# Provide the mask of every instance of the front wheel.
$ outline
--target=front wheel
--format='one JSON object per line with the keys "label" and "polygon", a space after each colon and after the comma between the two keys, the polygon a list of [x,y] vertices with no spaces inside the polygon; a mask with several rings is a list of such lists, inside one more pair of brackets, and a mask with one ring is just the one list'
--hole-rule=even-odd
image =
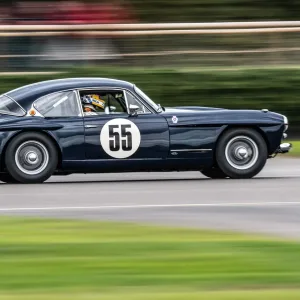
{"label": "front wheel", "polygon": [[217,145],[216,156],[216,160],[219,167],[224,173],[231,178],[239,179],[246,178],[251,178],[258,174],[263,168],[266,162],[268,155],[267,146],[265,141],[261,135],[256,130],[248,128],[238,128],[236,129],[232,129],[224,133]]}
{"label": "front wheel", "polygon": [[18,183],[18,181],[13,178],[10,174],[6,173],[0,173],[0,181],[1,181],[5,183]]}
{"label": "front wheel", "polygon": [[40,133],[28,132],[29,133],[24,133],[17,136],[9,143],[5,153],[5,165],[10,176],[17,181],[23,183],[41,183],[47,180],[52,175],[56,168],[58,163],[58,158],[57,151],[51,140],[46,136]]}
{"label": "front wheel", "polygon": [[227,177],[228,177],[223,171],[216,167],[214,167],[210,168],[201,170],[201,172],[204,176],[214,179],[223,179]]}

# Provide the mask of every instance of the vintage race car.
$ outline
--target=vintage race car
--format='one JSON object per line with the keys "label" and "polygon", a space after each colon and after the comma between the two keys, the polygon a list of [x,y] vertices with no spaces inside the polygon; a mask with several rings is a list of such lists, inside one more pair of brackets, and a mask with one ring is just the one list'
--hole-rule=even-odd
{"label": "vintage race car", "polygon": [[1,157],[0,180],[4,182],[29,183],[41,183],[53,175],[65,175],[77,173],[131,172],[150,171],[199,171],[211,178],[251,178],[260,172],[268,159],[278,154],[290,151],[291,144],[281,142],[286,136],[289,121],[283,115],[265,110],[233,110],[203,107],[185,107],[165,108],[155,103],[135,85],[124,81],[99,78],[73,78],[40,82],[10,91],[0,96],[0,151]]}

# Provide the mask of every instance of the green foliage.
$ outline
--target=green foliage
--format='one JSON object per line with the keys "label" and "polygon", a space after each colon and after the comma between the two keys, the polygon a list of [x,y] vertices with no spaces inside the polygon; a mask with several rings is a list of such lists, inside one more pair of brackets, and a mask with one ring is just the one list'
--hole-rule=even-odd
{"label": "green foliage", "polygon": [[135,9],[137,14],[142,21],[157,22],[199,22],[226,21],[279,20],[289,20],[293,19],[297,20],[299,16],[300,5],[299,1],[291,0],[282,1],[278,0],[261,0],[257,1],[243,0],[188,0],[184,1],[174,0],[130,0],[131,3]]}
{"label": "green foliage", "polygon": [[300,129],[300,68],[283,68],[239,69],[217,70],[212,69],[196,70],[148,69],[129,68],[90,68],[74,69],[67,73],[62,73],[57,75],[45,76],[7,76],[1,77],[0,92],[4,92],[16,87],[26,84],[47,79],[73,77],[107,77],[126,80],[134,83],[142,89],[156,102],[166,106],[191,105],[221,107],[235,109],[258,109],[267,108],[270,110],[287,115],[290,121],[290,130],[297,131]]}

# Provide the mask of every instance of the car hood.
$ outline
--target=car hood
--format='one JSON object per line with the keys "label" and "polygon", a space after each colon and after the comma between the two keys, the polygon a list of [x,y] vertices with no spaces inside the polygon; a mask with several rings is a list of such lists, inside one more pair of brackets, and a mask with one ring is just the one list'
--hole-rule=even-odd
{"label": "car hood", "polygon": [[227,110],[223,108],[206,107],[194,106],[181,106],[179,107],[166,107],[165,110],[166,113],[190,113],[202,111],[208,111],[223,110]]}
{"label": "car hood", "polygon": [[183,107],[165,108],[162,114],[166,119],[170,126],[180,126],[203,125],[226,125],[230,124],[247,125],[256,125],[258,124],[263,125],[267,125],[284,124],[284,116],[280,114],[266,110],[235,110],[219,108],[187,106],[188,107]]}

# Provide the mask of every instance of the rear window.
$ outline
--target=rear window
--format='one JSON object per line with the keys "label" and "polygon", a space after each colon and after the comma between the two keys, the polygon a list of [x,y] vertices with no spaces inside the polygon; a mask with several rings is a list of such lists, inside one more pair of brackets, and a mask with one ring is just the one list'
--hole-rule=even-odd
{"label": "rear window", "polygon": [[0,114],[6,114],[18,116],[23,116],[25,115],[25,111],[13,100],[7,96],[6,95],[2,95],[1,97],[0,95]]}

